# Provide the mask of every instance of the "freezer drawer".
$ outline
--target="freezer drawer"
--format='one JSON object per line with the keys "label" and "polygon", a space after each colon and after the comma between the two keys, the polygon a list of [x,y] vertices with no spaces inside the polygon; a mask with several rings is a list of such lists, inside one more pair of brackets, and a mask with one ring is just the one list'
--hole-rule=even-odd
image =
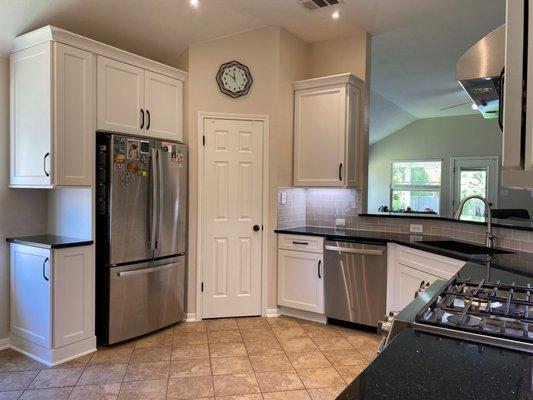
{"label": "freezer drawer", "polygon": [[327,241],[325,247],[324,270],[324,276],[326,308],[326,317],[371,326],[377,326],[379,320],[383,319],[386,312],[387,260],[386,246],[352,243]]}
{"label": "freezer drawer", "polygon": [[109,335],[108,344],[112,344],[154,331],[180,321],[183,315],[185,271],[185,262],[184,257],[175,257],[167,259],[138,264],[110,268],[109,277],[110,286],[109,313]]}

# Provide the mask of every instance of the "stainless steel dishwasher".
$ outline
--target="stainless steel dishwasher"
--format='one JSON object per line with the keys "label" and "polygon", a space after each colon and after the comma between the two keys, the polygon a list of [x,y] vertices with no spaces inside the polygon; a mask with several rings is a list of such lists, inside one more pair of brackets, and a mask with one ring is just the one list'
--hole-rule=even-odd
{"label": "stainless steel dishwasher", "polygon": [[326,318],[350,322],[377,327],[378,321],[383,319],[386,311],[387,259],[387,249],[385,245],[381,245],[335,241],[326,241],[325,248],[324,269]]}

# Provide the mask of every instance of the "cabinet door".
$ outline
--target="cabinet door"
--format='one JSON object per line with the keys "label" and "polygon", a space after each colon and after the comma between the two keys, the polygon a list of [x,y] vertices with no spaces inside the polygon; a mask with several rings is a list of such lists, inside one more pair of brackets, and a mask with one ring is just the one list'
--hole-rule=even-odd
{"label": "cabinet door", "polygon": [[398,264],[397,275],[396,304],[396,310],[401,310],[407,306],[415,297],[415,295],[423,282],[426,283],[428,279],[428,274],[402,264]]}
{"label": "cabinet door", "polygon": [[322,314],[325,312],[324,305],[324,292],[322,275],[323,265],[323,258],[322,254],[285,250],[278,250],[278,304],[284,306],[293,308]]}
{"label": "cabinet door", "polygon": [[94,113],[93,109],[94,99],[93,95],[94,79],[93,54],[76,48],[59,43],[54,43],[55,111],[55,156],[53,160],[55,166],[54,183],[60,186],[90,186],[92,182],[92,160],[94,152],[93,146],[94,128]]}
{"label": "cabinet door", "polygon": [[144,114],[144,70],[136,67],[103,57],[98,56],[97,61],[97,129],[123,133],[135,134],[139,135],[144,133],[146,118]]}
{"label": "cabinet door", "polygon": [[146,128],[146,133],[153,137],[179,141],[183,142],[183,83],[181,81],[148,71],[145,71],[145,111],[147,115]]}
{"label": "cabinet door", "polygon": [[53,330],[53,347],[56,348],[88,338],[94,335],[94,294],[95,290],[93,246],[83,246],[54,250],[53,277],[54,294],[53,299],[53,313],[54,317]]}
{"label": "cabinet door", "polygon": [[10,185],[16,187],[51,187],[54,172],[50,161],[52,156],[51,151],[52,108],[51,97],[51,43],[49,42],[12,54],[10,60],[10,77],[11,81],[10,100]]}
{"label": "cabinet door", "polygon": [[11,334],[15,335],[49,349],[52,347],[51,334],[51,316],[52,282],[53,276],[51,266],[53,261],[49,250],[24,245],[12,244],[11,249]]}
{"label": "cabinet door", "polygon": [[346,167],[344,159],[346,124],[346,85],[339,85],[324,88],[301,90],[295,92],[295,115],[294,130],[295,134],[294,153],[294,186],[301,186],[344,187],[346,178]]}

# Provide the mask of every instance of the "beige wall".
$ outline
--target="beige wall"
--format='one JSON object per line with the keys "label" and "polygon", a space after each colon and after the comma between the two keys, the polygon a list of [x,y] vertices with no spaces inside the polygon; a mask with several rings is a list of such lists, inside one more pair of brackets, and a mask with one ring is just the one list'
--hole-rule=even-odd
{"label": "beige wall", "polygon": [[47,228],[47,190],[8,189],[9,179],[9,60],[0,57],[0,340],[7,337],[9,332],[9,246],[5,241],[5,237],[12,236],[45,233]]}
{"label": "beige wall", "polygon": [[[196,293],[197,200],[198,177],[197,167],[198,137],[197,115],[199,111],[266,115],[270,116],[269,167],[269,230],[264,233],[269,246],[267,272],[267,308],[276,307],[277,240],[273,231],[277,223],[277,187],[292,186],[293,145],[293,98],[292,81],[313,77],[348,72],[364,77],[366,72],[367,37],[364,33],[345,38],[334,45],[329,42],[309,45],[281,27],[271,26],[190,46],[178,59],[177,67],[189,71],[189,78],[187,87],[188,119],[186,126],[185,142],[189,145],[189,227],[187,312],[195,313]],[[220,64],[231,60],[241,61],[250,68],[254,82],[249,94],[239,99],[232,99],[220,93],[215,78]],[[317,60],[316,68],[313,60]]]}

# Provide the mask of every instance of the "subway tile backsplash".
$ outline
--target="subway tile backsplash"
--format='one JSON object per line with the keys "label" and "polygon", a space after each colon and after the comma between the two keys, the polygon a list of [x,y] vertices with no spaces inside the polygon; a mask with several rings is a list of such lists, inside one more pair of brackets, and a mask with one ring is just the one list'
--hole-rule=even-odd
{"label": "subway tile backsplash", "polygon": [[[354,189],[287,188],[279,188],[278,195],[278,228],[287,228],[301,226],[313,226],[334,228],[337,217],[345,220],[347,229],[354,229],[403,233],[409,233],[409,224],[423,224],[424,234],[439,235],[455,239],[484,244],[486,226],[481,226],[455,222],[400,218],[359,217],[361,201],[359,192]],[[495,242],[496,246],[533,253],[533,232],[503,228],[494,228],[494,233],[497,238]],[[281,204],[281,192],[286,192],[286,201],[284,205]]]}

